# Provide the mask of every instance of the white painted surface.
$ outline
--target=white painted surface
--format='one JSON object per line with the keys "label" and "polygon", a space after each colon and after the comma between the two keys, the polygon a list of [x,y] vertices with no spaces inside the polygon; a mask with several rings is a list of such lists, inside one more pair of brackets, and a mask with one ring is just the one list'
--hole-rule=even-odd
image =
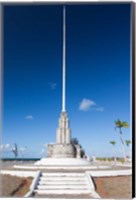
{"label": "white painted surface", "polygon": [[124,163],[120,164],[122,163],[117,163],[116,166],[121,166],[128,167],[132,167],[132,163]]}
{"label": "white painted surface", "polygon": [[59,176],[61,177],[57,177],[51,176],[53,177],[48,177],[44,176],[46,177],[41,177],[40,180],[49,181],[49,180],[56,181],[64,180],[67,181],[81,181],[85,179],[85,177],[63,177]]}
{"label": "white painted surface", "polygon": [[33,165],[37,165],[52,166],[74,166],[78,167],[77,166],[79,167],[84,165],[87,166],[92,164],[88,161],[84,159],[72,158],[42,158],[42,159],[38,161]]}
{"label": "white painted surface", "polygon": [[[72,181],[68,180],[70,181],[65,180],[61,181],[63,180],[58,180],[57,183],[57,185],[66,185],[64,184],[69,185],[75,184],[74,183],[73,179]],[[41,180],[40,179],[39,184],[50,185],[54,184],[50,181],[50,183],[48,180],[48,184],[46,180]],[[87,180],[82,181],[84,180],[76,182],[76,185],[83,185],[87,184]]]}
{"label": "white painted surface", "polygon": [[20,171],[6,170],[1,170],[0,173],[3,174],[8,174],[13,176],[26,177],[35,177],[35,176],[37,172],[38,171]]}
{"label": "white painted surface", "polygon": [[36,190],[35,191],[39,194],[49,194],[47,195],[52,194],[50,195],[55,194],[79,194],[77,195],[82,194],[91,194],[88,188],[88,190],[80,190],[82,189],[78,190],[57,190],[59,189],[55,190],[41,190],[43,189],[39,190],[40,189]]}
{"label": "white painted surface", "polygon": [[130,169],[126,170],[115,170],[101,171],[87,171],[89,172],[91,176],[98,177],[113,176],[119,176],[128,175],[132,175],[132,170]]}
{"label": "white painted surface", "polygon": [[88,182],[87,177],[85,173],[59,173],[55,172],[57,173],[42,173],[42,175],[40,178],[40,180],[37,186],[36,192],[39,194],[49,194],[47,195],[54,194],[90,194],[91,192],[88,186]]}
{"label": "white painted surface", "polygon": [[39,171],[37,171],[34,178],[30,187],[30,191],[23,197],[31,197],[38,183],[40,175],[41,175],[41,172]]}
{"label": "white painted surface", "polygon": [[43,165],[37,164],[39,165],[34,164],[36,165],[27,165],[29,166],[21,165],[14,165],[14,168],[23,169],[36,169],[34,170],[41,169],[63,169],[74,170],[74,169],[78,170],[83,169],[87,170],[98,169],[109,169],[112,167],[110,166],[91,166],[91,164],[85,165],[78,165],[80,166],[74,165],[62,165],[64,166],[60,165],[56,166],[52,164],[51,165],[47,165],[47,162],[46,165],[42,164]]}
{"label": "white painted surface", "polygon": [[67,177],[71,176],[70,177],[76,176],[77,178],[78,176],[81,177],[85,177],[85,174],[83,173],[46,173],[42,173],[43,176],[50,177],[52,176],[57,177],[61,175],[60,174],[62,175],[61,176]]}
{"label": "white painted surface", "polygon": [[28,165],[30,166],[26,165],[14,165],[13,167],[17,169],[17,168],[20,169],[37,169],[41,167],[37,167],[33,165]]}
{"label": "white painted surface", "polygon": [[61,190],[59,189],[63,190],[68,189],[70,190],[71,188],[71,190],[80,189],[78,190],[83,189],[88,189],[88,186],[86,185],[78,185],[74,184],[70,185],[71,184],[60,185],[56,184],[58,185],[46,185],[42,184],[44,185],[40,185],[36,188],[41,189],[47,190],[50,189],[55,189],[53,190],[57,189]]}
{"label": "white painted surface", "polygon": [[65,169],[72,170],[77,169],[75,170],[82,169],[89,170],[93,169],[97,169],[97,167],[93,167],[89,166],[91,167],[87,166],[58,166],[60,167],[56,166],[43,166],[45,165],[41,166],[26,166],[18,165],[14,165],[14,168],[23,169],[36,169],[34,170],[39,169]]}
{"label": "white painted surface", "polygon": [[34,190],[36,187],[38,183],[39,179],[41,175],[41,172],[39,170],[36,174],[34,179],[30,187],[30,190]]}
{"label": "white painted surface", "polygon": [[87,171],[86,173],[87,181],[88,182],[88,186],[90,189],[91,190],[95,190],[94,184],[90,175]]}

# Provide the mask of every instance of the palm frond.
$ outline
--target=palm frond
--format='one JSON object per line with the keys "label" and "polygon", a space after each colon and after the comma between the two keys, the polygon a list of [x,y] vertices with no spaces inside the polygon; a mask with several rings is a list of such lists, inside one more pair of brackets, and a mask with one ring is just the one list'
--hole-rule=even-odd
{"label": "palm frond", "polygon": [[116,128],[121,128],[122,126],[122,122],[118,119],[119,120],[115,121]]}
{"label": "palm frond", "polygon": [[131,145],[131,141],[129,140],[125,140],[127,146],[129,146],[130,143]]}
{"label": "palm frond", "polygon": [[117,143],[114,141],[110,141],[110,144],[115,145]]}
{"label": "palm frond", "polygon": [[120,121],[119,119],[115,121],[116,128],[128,128],[129,126],[130,125],[126,122],[124,121]]}
{"label": "palm frond", "polygon": [[124,128],[128,128],[129,126],[129,124],[127,122],[123,121],[122,124]]}

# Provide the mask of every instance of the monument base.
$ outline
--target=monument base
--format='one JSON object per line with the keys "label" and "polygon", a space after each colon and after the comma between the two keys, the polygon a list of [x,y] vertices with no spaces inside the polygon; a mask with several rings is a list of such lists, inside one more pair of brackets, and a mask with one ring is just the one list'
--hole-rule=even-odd
{"label": "monument base", "polygon": [[72,144],[48,144],[48,158],[74,158],[75,156],[75,150]]}
{"label": "monument base", "polygon": [[33,165],[37,165],[40,166],[38,165],[45,166],[54,166],[52,167],[59,166],[57,167],[62,166],[78,166],[76,167],[85,166],[90,166],[91,164],[90,162],[85,159],[81,159],[80,157],[80,159],[76,158],[42,158],[42,159],[38,161]]}

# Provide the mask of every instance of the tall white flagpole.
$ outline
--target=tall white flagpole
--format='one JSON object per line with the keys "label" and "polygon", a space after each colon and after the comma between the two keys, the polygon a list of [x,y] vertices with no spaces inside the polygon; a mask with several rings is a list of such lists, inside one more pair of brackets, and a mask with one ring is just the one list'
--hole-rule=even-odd
{"label": "tall white flagpole", "polygon": [[65,112],[66,110],[65,106],[66,102],[66,14],[65,5],[63,8],[63,76],[62,91],[62,112]]}

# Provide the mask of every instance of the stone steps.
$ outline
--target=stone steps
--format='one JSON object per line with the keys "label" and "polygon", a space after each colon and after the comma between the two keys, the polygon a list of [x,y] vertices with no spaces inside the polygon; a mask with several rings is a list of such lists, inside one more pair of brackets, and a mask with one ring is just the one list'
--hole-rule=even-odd
{"label": "stone steps", "polygon": [[[60,177],[60,173],[42,173],[43,176],[50,177],[54,176],[55,177]],[[61,173],[61,177],[65,176],[68,177],[75,177],[75,173]],[[79,177],[77,176],[81,177],[85,177],[85,174],[83,173],[76,173],[76,177]]]}
{"label": "stone steps", "polygon": [[40,180],[43,181],[55,181],[53,182],[57,181],[55,182],[60,181],[83,181],[86,179],[84,177],[78,178],[80,177],[41,177]]}
{"label": "stone steps", "polygon": [[58,195],[54,194],[50,195],[51,194],[37,194],[33,197],[47,199],[49,200],[50,199],[54,200],[59,199],[63,200],[66,199],[68,200],[73,199],[79,199],[77,200],[84,199],[95,199],[93,197],[93,193],[92,195],[90,194],[56,194]]}
{"label": "stone steps", "polygon": [[68,190],[70,189],[65,190],[67,189],[63,190],[65,189],[60,190],[56,189],[58,190],[52,189],[54,190],[43,190],[39,189],[34,191],[36,192],[36,193],[40,195],[40,194],[44,195],[43,194],[51,195],[56,194],[54,195],[61,194],[65,195],[70,194],[72,195],[77,194],[77,195],[84,194],[89,194],[87,195],[91,194],[89,190],[83,190],[85,189],[81,190],[82,189],[78,190],[80,189],[74,190]]}
{"label": "stone steps", "polygon": [[72,185],[67,185],[69,184],[65,185],[67,184],[63,185],[61,185],[55,184],[57,185],[53,184],[55,185],[49,185],[45,184],[47,185],[38,185],[37,187],[38,189],[49,190],[55,190],[55,189],[59,190],[66,189],[64,190],[69,190],[84,189],[88,189],[87,185],[81,185],[83,184],[79,185],[74,184]]}
{"label": "stone steps", "polygon": [[46,195],[50,197],[53,195],[75,195],[79,196],[80,195],[87,195],[88,197],[91,195],[91,191],[89,186],[88,183],[87,177],[85,173],[59,173],[55,172],[57,173],[42,173],[41,178],[40,176],[38,184],[37,186],[34,192],[35,192],[35,196]]}
{"label": "stone steps", "polygon": [[[47,181],[42,180],[44,181],[39,181],[39,184],[47,185],[75,185],[75,181],[66,181],[68,180],[57,181],[53,184],[52,181],[48,181],[48,184]],[[88,183],[85,181],[79,181],[77,182],[76,180],[76,185],[85,185]]]}

